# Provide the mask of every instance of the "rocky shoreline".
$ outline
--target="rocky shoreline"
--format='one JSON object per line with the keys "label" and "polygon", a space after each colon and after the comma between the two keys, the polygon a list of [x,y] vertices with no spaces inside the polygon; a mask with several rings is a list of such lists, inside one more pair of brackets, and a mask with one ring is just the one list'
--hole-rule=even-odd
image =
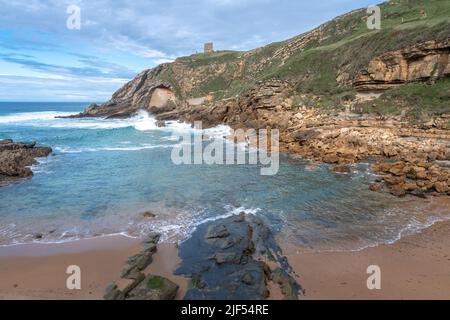
{"label": "rocky shoreline", "polygon": [[47,157],[52,153],[52,149],[49,147],[38,147],[35,142],[31,143],[14,142],[13,140],[0,140],[0,187],[21,179],[30,177],[34,174],[30,168],[30,166],[37,164],[36,158]]}
{"label": "rocky shoreline", "polygon": [[[183,66],[180,61],[172,64],[163,64],[153,69],[144,71],[114,94],[111,100],[101,105],[91,105],[82,113],[72,116],[80,118],[87,117],[126,118],[141,110],[149,112],[156,117],[159,126],[163,126],[166,120],[179,120],[191,123],[201,121],[204,128],[225,124],[235,129],[278,129],[280,133],[280,147],[282,152],[292,153],[315,162],[329,163],[336,172],[349,172],[349,165],[368,159],[377,163],[374,167],[374,172],[380,174],[376,183],[382,183],[382,188],[377,185],[371,186],[371,190],[378,191],[386,189],[392,194],[400,196],[407,194],[418,195],[422,197],[428,194],[438,195],[449,195],[450,185],[450,176],[447,164],[450,159],[450,113],[433,114],[426,122],[414,122],[408,114],[408,107],[397,115],[379,115],[375,112],[359,112],[360,104],[370,102],[381,95],[382,91],[372,92],[356,92],[356,97],[341,97],[341,106],[330,108],[320,107],[325,104],[324,97],[307,93],[299,95],[294,83],[288,80],[271,79],[257,82],[250,88],[233,98],[223,99],[217,98],[213,93],[199,98],[176,97],[173,83],[163,80],[170,67]],[[400,162],[409,167],[418,164],[425,164],[426,177],[417,176],[407,170],[399,179],[392,179],[389,170],[379,170],[381,163],[397,163],[398,167]],[[422,77],[411,81],[421,81],[430,77],[431,71],[435,65],[424,58],[429,54],[434,58],[435,51],[431,50],[421,53]],[[448,41],[443,44],[435,43],[440,55],[447,56],[449,46]],[[161,90],[169,92],[167,100],[158,100],[158,104],[154,104],[153,96],[158,96]],[[416,52],[417,48],[413,46],[402,51],[402,55],[408,56],[408,52]],[[394,63],[388,67],[397,70],[398,65]],[[380,67],[386,72],[377,76],[384,78],[387,71]],[[448,73],[443,73],[440,77],[447,77]],[[434,46],[427,42],[427,48]],[[385,82],[395,82],[395,78]],[[409,78],[400,83],[407,83]]]}
{"label": "rocky shoreline", "polygon": [[[328,114],[320,110],[305,106],[295,107],[288,93],[292,90],[287,82],[273,81],[259,86],[243,97],[215,102],[206,102],[202,105],[196,106],[185,104],[169,112],[164,109],[153,109],[153,114],[162,127],[167,120],[179,120],[191,123],[201,120],[204,128],[225,124],[235,129],[280,129],[280,151],[297,155],[317,163],[326,163],[331,165],[332,170],[343,173],[351,171],[350,165],[368,160],[374,163],[372,167],[373,172],[378,175],[370,189],[377,192],[385,190],[396,196],[403,196],[407,194],[423,197],[430,195],[450,195],[450,189],[450,132],[445,126],[445,117],[437,117],[425,124],[412,125],[404,116],[381,117],[374,115],[361,115],[349,110],[337,113]],[[400,165],[405,172],[397,172]],[[394,172],[390,172],[391,167],[395,167]]]}
{"label": "rocky shoreline", "polygon": [[[238,215],[221,219],[200,225],[189,238],[179,246],[179,255],[182,260],[175,274],[189,278],[189,287],[183,299],[190,300],[215,300],[219,299],[236,300],[261,300],[275,296],[270,283],[277,287],[282,299],[297,300],[303,291],[302,287],[298,284],[292,269],[270,231],[265,225],[261,218],[242,213]],[[129,281],[121,287],[116,283],[112,283],[106,290],[104,300],[173,300],[177,294],[179,286],[167,278],[145,272],[153,261],[152,257],[158,249],[159,234],[153,233],[148,235],[147,239],[143,242],[144,250],[129,258],[120,277]]]}

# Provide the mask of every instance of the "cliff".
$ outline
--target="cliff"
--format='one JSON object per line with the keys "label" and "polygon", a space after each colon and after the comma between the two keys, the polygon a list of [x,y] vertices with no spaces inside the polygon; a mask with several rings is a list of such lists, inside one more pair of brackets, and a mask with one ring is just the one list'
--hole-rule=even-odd
{"label": "cliff", "polygon": [[422,43],[400,50],[386,53],[370,61],[368,67],[357,75],[353,83],[354,88],[358,91],[383,90],[388,89],[410,82],[422,82],[440,78],[450,76],[450,38],[445,41],[430,41]]}
{"label": "cliff", "polygon": [[[280,145],[283,151],[295,153],[315,161],[330,163],[336,171],[345,172],[351,170],[348,165],[367,158],[394,161],[406,171],[397,179],[389,179],[391,173],[375,168],[387,176],[387,189],[395,195],[435,193],[445,194],[450,193],[449,169],[443,164],[450,160],[450,103],[450,59],[450,0],[397,0],[381,3],[382,19],[382,30],[369,30],[366,25],[367,14],[365,9],[356,10],[326,23],[311,31],[291,39],[246,52],[225,51],[181,57],[174,61],[143,72],[115,93],[111,100],[100,106],[93,105],[76,117],[127,117],[141,109],[151,112],[161,121],[175,119],[191,122],[201,119],[204,127],[225,124],[235,128],[276,128],[280,130]],[[417,184],[408,169],[425,164],[425,174]],[[436,172],[442,173],[436,180]]]}
{"label": "cliff", "polygon": [[[356,10],[328,22],[311,31],[288,40],[272,44],[246,52],[224,51],[178,58],[172,63],[163,64],[141,73],[114,94],[111,100],[100,106],[92,105],[80,116],[102,116],[127,117],[140,109],[162,114],[187,105],[189,101],[203,99],[218,101],[242,96],[268,81],[281,80],[290,84],[292,97],[305,94],[322,97],[322,104],[338,109],[344,105],[348,97],[354,97],[357,92],[390,89],[409,82],[435,80],[449,75],[450,0],[402,0],[386,2],[380,5],[382,14],[382,30],[369,30],[366,25],[367,15],[365,9]],[[165,104],[152,105],[152,96],[158,88],[172,90],[174,97]]]}

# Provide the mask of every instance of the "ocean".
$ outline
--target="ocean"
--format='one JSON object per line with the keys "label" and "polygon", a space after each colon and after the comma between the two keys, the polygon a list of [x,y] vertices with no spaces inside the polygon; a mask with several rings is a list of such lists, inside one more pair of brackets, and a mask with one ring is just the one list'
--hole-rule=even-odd
{"label": "ocean", "polygon": [[[262,216],[279,239],[313,250],[356,250],[381,243],[393,242],[405,234],[417,231],[438,221],[450,218],[450,212],[432,212],[426,209],[426,202],[421,199],[407,198],[400,199],[387,194],[375,193],[367,189],[372,178],[368,163],[355,165],[351,174],[333,173],[327,165],[312,165],[307,161],[291,155],[281,155],[279,173],[273,176],[262,176],[258,165],[175,165],[171,160],[171,151],[179,142],[172,134],[193,130],[186,124],[171,121],[165,128],[158,128],[153,117],[143,112],[128,120],[80,119],[60,119],[55,117],[78,113],[86,107],[87,103],[59,103],[1,102],[0,107],[0,139],[8,138],[53,147],[54,154],[33,167],[35,177],[0,188],[0,246],[36,242],[59,242],[116,234],[139,237],[150,231],[162,232],[165,241],[184,241],[199,224],[206,221],[244,212]],[[221,136],[227,128],[223,126],[208,131],[209,136]],[[149,210],[157,216],[149,219],[141,214]],[[37,234],[43,235],[43,239],[36,239]]]}

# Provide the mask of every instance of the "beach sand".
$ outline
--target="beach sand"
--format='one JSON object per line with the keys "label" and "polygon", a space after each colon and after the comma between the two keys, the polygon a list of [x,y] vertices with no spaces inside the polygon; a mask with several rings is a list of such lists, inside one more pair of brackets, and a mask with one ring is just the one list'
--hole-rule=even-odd
{"label": "beach sand", "polygon": [[[392,244],[388,244],[353,252],[309,252],[302,248],[282,243],[283,250],[306,292],[302,299],[450,299],[450,221],[437,223],[419,233],[407,236]],[[116,281],[120,286],[125,285],[124,280],[120,281],[119,276],[127,258],[143,249],[138,240],[119,236],[112,236],[59,244],[35,244],[0,247],[0,299],[101,299],[105,289],[111,282]],[[158,246],[158,252],[153,256],[154,261],[145,272],[167,277],[180,286],[177,300],[183,297],[187,287],[187,279],[172,275],[180,261],[177,254],[176,244],[163,243]],[[82,276],[82,290],[67,290],[66,285],[66,270],[69,265],[80,265]],[[366,284],[369,275],[365,272],[369,265],[378,265],[381,269],[381,290],[368,290]]]}
{"label": "beach sand", "polygon": [[[393,244],[384,245],[353,252],[303,252],[291,246],[285,246],[284,252],[288,258],[306,292],[302,299],[317,300],[328,299],[368,299],[372,300],[385,299],[426,299],[450,299],[450,222],[440,222],[425,230],[420,233],[405,237]],[[372,265],[380,266],[381,273],[381,290],[368,290],[367,285],[367,279],[371,275],[367,273],[367,268]]]}
{"label": "beach sand", "polygon": [[[126,280],[120,280],[120,273],[124,266],[126,259],[143,249],[138,240],[121,236],[111,236],[99,238],[82,240],[58,244],[31,244],[0,247],[0,299],[76,299],[80,300],[91,299],[102,299],[106,287],[115,280],[120,285],[126,284]],[[159,244],[157,253],[153,257],[155,262],[144,272],[167,277],[181,286],[177,298],[183,298],[187,285],[187,280],[182,277],[173,276],[172,274],[179,262],[176,245],[172,244]],[[81,290],[69,290],[66,286],[67,279],[70,275],[66,274],[67,266],[76,265],[81,268]]]}

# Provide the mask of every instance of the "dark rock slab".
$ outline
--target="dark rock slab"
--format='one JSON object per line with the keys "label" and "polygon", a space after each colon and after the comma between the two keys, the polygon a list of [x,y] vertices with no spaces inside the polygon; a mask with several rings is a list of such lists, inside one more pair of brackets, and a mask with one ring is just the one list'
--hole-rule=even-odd
{"label": "dark rock slab", "polygon": [[[279,284],[286,299],[296,299],[301,290],[300,286],[291,275],[292,270],[269,229],[259,217],[243,214],[200,225],[188,240],[181,244],[179,252],[182,262],[176,274],[187,276],[191,278],[191,287],[187,292],[184,298],[188,300],[218,299],[229,300],[259,300],[267,298],[270,294],[267,284],[273,278],[275,283]],[[267,263],[269,261],[278,266],[277,270],[274,274]]]}

